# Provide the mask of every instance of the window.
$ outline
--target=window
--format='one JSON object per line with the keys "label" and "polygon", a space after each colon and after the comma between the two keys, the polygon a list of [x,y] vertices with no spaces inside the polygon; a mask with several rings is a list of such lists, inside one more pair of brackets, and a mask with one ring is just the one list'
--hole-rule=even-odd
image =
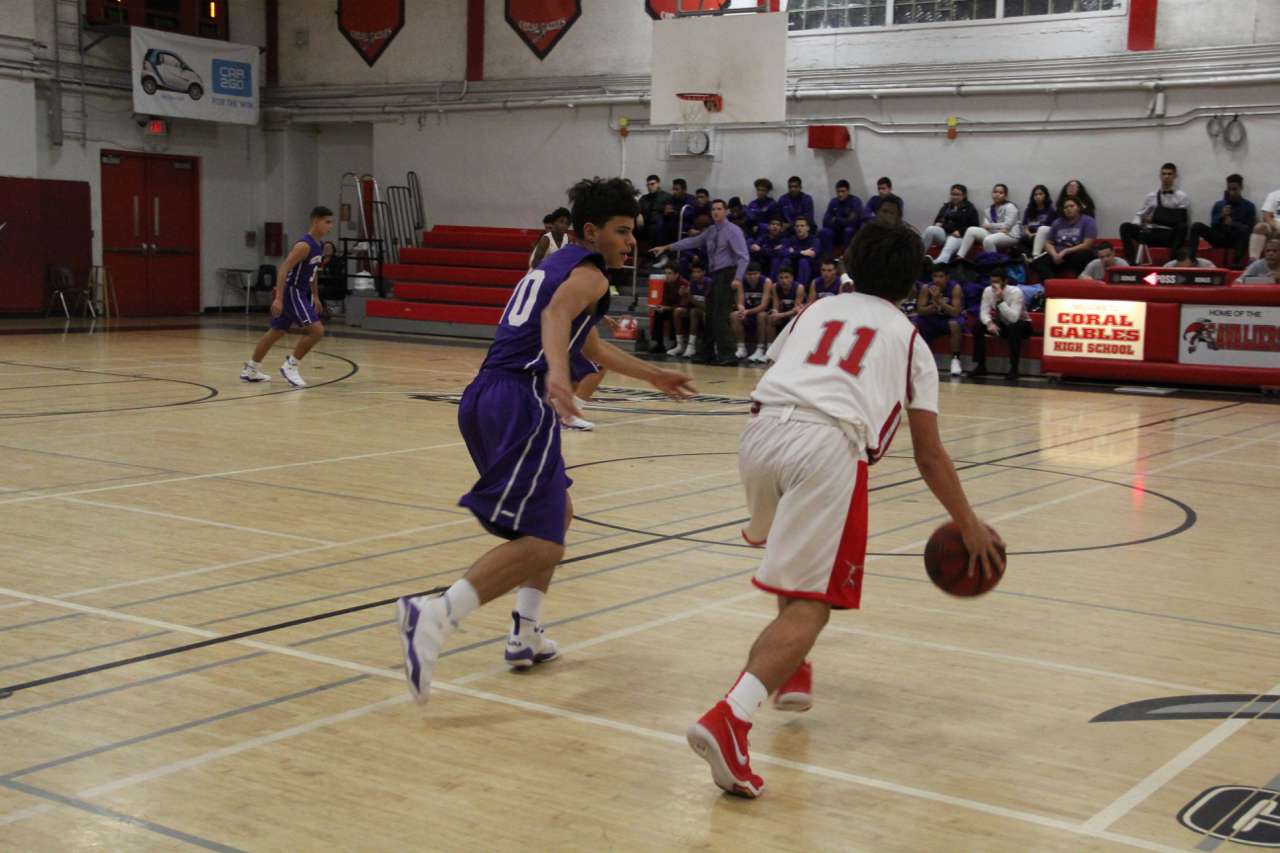
{"label": "window", "polygon": [[1122,0],[789,0],[785,6],[789,15],[789,29],[793,31],[834,28],[934,23],[1106,11],[1121,8]]}

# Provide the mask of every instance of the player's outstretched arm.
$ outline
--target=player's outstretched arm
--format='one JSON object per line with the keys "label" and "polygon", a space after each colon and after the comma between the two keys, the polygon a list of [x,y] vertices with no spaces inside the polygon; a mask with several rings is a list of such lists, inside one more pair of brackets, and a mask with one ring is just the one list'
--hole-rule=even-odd
{"label": "player's outstretched arm", "polygon": [[593,327],[583,348],[583,354],[606,369],[647,382],[673,399],[680,401],[688,399],[689,395],[697,393],[688,376],[677,371],[660,368],[653,364],[637,358],[602,340],[597,331]]}
{"label": "player's outstretched arm", "polygon": [[971,556],[969,573],[980,570],[984,579],[1004,569],[1004,561],[997,549],[997,545],[1004,546],[999,536],[979,519],[970,506],[955,468],[942,443],[938,429],[936,413],[925,410],[908,409],[908,417],[916,465],[927,486],[960,527],[965,545]]}

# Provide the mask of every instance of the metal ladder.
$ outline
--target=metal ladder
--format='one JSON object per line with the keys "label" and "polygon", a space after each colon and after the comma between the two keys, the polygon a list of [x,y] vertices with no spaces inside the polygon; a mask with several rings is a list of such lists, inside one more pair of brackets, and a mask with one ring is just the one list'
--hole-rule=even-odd
{"label": "metal ladder", "polygon": [[[49,97],[49,123],[51,143],[55,146],[61,146],[67,138],[78,139],[83,147],[87,144],[87,117],[84,32],[82,26],[83,0],[50,0],[53,6],[54,38],[54,79],[50,82]],[[77,83],[76,92],[64,93],[62,80],[72,78]]]}

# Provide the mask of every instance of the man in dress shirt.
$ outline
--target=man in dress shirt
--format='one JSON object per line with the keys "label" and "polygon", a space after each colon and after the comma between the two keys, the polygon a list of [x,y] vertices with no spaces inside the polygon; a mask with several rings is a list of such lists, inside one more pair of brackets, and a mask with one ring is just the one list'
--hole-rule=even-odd
{"label": "man in dress shirt", "polygon": [[[1173,188],[1177,177],[1177,167],[1172,163],[1164,163],[1160,170],[1161,188],[1148,194],[1132,221],[1121,225],[1120,232],[1126,260],[1131,264],[1136,264],[1137,244],[1169,247],[1171,254],[1181,248],[1186,239],[1189,225],[1189,199],[1183,191]],[[1180,210],[1181,214],[1171,214],[1163,211]]]}
{"label": "man in dress shirt", "polygon": [[745,236],[741,228],[728,221],[728,207],[723,199],[715,199],[711,205],[712,225],[698,234],[665,246],[659,246],[650,250],[653,254],[660,255],[670,250],[678,251],[700,247],[705,250],[712,279],[705,306],[707,329],[700,342],[694,362],[733,366],[738,364],[729,318],[736,305],[735,288],[741,286],[749,258]]}

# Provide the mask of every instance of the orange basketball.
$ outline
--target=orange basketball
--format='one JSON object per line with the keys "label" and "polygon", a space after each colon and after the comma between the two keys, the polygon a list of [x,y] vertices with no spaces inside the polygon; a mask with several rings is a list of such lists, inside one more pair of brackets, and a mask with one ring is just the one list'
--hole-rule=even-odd
{"label": "orange basketball", "polygon": [[[977,569],[973,575],[969,575],[969,554],[964,543],[959,525],[953,521],[942,525],[935,530],[925,547],[924,560],[927,573],[933,583],[945,592],[960,597],[973,597],[986,593],[998,584],[1003,574],[1003,566],[999,571],[984,578],[981,569]],[[1005,546],[997,546],[1001,557],[1005,555]]]}

